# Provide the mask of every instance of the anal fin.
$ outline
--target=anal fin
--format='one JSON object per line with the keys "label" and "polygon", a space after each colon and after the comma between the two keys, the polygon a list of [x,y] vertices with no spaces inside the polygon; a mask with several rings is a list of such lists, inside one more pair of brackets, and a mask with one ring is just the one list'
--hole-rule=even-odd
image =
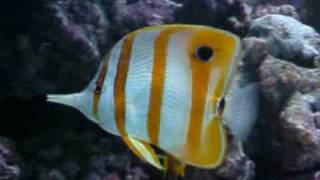
{"label": "anal fin", "polygon": [[157,168],[161,170],[164,170],[164,168],[161,164],[158,157],[155,152],[152,146],[149,144],[145,142],[132,138],[125,136],[127,137],[122,137],[123,140],[127,145],[133,153],[141,159],[149,163]]}

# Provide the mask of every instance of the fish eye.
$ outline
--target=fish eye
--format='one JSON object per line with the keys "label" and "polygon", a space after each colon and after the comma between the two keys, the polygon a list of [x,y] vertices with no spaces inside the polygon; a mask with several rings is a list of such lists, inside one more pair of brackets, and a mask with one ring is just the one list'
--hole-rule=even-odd
{"label": "fish eye", "polygon": [[198,59],[205,62],[209,61],[214,54],[214,52],[212,48],[207,46],[202,46],[197,48],[195,53]]}
{"label": "fish eye", "polygon": [[224,98],[223,98],[219,100],[218,106],[217,111],[218,109],[218,114],[221,115],[222,115],[224,111],[225,103],[226,103]]}

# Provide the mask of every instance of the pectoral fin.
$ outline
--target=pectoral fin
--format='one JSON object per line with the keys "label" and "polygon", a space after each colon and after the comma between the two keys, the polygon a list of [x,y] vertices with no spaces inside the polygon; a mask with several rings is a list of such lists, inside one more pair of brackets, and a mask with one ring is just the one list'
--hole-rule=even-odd
{"label": "pectoral fin", "polygon": [[225,108],[224,115],[224,119],[228,127],[231,131],[231,133],[241,141],[244,142],[246,141],[257,119],[258,114],[259,98],[259,83],[251,83],[241,88],[239,87],[234,88],[234,92],[229,96],[227,98],[229,103],[227,103]]}
{"label": "pectoral fin", "polygon": [[165,170],[164,169],[160,162],[158,157],[155,152],[152,146],[149,144],[133,138],[127,137],[122,137],[123,140],[131,150],[137,156],[141,159],[151,164],[157,168],[161,170]]}

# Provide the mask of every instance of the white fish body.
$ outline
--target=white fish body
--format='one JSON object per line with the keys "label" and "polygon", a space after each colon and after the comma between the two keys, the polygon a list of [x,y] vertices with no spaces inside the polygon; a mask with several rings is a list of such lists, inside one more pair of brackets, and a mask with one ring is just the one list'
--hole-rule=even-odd
{"label": "white fish body", "polygon": [[[79,110],[91,120],[110,133],[120,136],[128,146],[135,154],[158,168],[163,169],[151,144],[156,146],[183,163],[204,168],[213,168],[219,166],[223,161],[227,146],[226,132],[222,120],[222,115],[218,108],[221,99],[225,98],[240,57],[240,42],[239,38],[225,31],[203,26],[187,25],[165,25],[146,28],[130,33],[119,41],[108,53],[94,78],[86,89],[78,93],[66,95],[48,95],[48,101],[69,105]],[[231,105],[228,111],[233,111]],[[229,120],[227,115],[228,123],[233,126]]]}

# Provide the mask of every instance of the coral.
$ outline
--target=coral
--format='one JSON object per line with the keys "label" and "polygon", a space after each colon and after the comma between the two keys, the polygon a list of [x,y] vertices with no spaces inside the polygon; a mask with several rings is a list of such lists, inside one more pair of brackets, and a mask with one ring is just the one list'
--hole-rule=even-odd
{"label": "coral", "polygon": [[[88,1],[80,1],[76,0],[62,1],[45,1],[34,4],[16,4],[13,2],[9,5],[2,6],[14,9],[13,11],[20,12],[21,16],[15,17],[16,24],[11,22],[10,17],[4,16],[5,20],[3,26],[7,27],[0,34],[3,38],[0,46],[2,50],[0,54],[1,60],[0,72],[7,78],[3,79],[0,89],[1,97],[7,96],[11,96],[23,98],[29,98],[39,94],[44,94],[55,90],[70,91],[74,91],[82,89],[88,82],[91,78],[101,58],[105,53],[105,48],[110,41],[107,35],[109,24],[108,20],[101,6],[95,3]],[[25,23],[24,28],[15,26],[21,22]]]}
{"label": "coral", "polygon": [[44,62],[45,60],[45,67],[50,67],[49,72],[54,70],[55,74],[44,73],[45,80],[50,81],[53,90],[65,88],[66,85],[70,87],[70,84],[80,90],[88,83],[101,59],[106,52],[104,50],[110,41],[109,37],[107,35],[110,25],[107,16],[100,5],[96,3],[88,1],[79,1],[75,0],[65,1],[56,0],[44,5],[43,10],[45,13],[41,14],[41,10],[37,17],[37,21],[40,25],[36,26],[38,31],[45,33],[39,35],[43,41],[40,41],[40,45],[35,51]]}
{"label": "coral", "polygon": [[264,61],[268,54],[267,46],[267,42],[263,39],[254,37],[247,37],[249,38],[244,38],[243,41],[244,50],[243,57],[242,61],[244,65],[248,66],[253,68],[253,70],[257,70],[260,66],[263,61]]}
{"label": "coral", "polygon": [[283,171],[296,172],[294,171],[305,172],[304,177],[311,171],[316,175],[315,169],[319,163],[319,151],[320,146],[319,142],[320,135],[318,130],[317,123],[319,117],[320,89],[320,69],[310,69],[299,67],[291,63],[269,56],[267,58],[260,67],[260,74],[263,96],[269,104],[268,107],[272,113],[266,114],[265,123],[269,124],[269,130],[265,128],[263,130],[271,132],[272,128],[277,130],[272,133],[274,141],[278,143],[278,153],[276,156],[280,159],[276,160],[282,164],[279,168]]}
{"label": "coral", "polygon": [[[281,34],[281,31],[285,31],[293,19],[292,18],[288,21],[282,21],[281,28],[277,28],[270,22],[270,26],[272,33],[266,28],[266,33],[262,30],[260,31],[259,38],[251,37],[243,40],[246,48],[244,62],[250,62],[254,67],[258,67],[258,78],[261,84],[263,108],[260,113],[258,125],[254,131],[255,136],[250,139],[257,144],[253,145],[255,157],[252,158],[256,164],[257,179],[264,178],[287,178],[282,177],[283,172],[300,172],[298,176],[287,174],[288,179],[317,179],[318,175],[317,169],[319,162],[319,141],[320,135],[318,129],[319,108],[320,72],[319,68],[306,68],[298,66],[300,56],[289,59],[279,59],[269,55],[270,51],[270,46],[276,46],[276,43],[270,43],[270,34]],[[272,153],[273,157],[266,157],[263,164],[257,160],[260,154],[266,153]],[[320,46],[316,43],[312,44],[310,37],[309,42],[314,49],[318,50]],[[282,57],[288,58],[289,52],[282,49]],[[309,36],[300,36],[302,43],[307,40]],[[267,15],[261,17],[266,19],[272,16],[282,16],[280,15]],[[318,37],[314,30],[310,30],[315,34],[314,38]],[[302,27],[299,33],[304,34]],[[293,33],[288,35],[289,36],[298,35]],[[263,145],[262,149],[257,147]],[[310,29],[311,28],[307,28],[307,33]],[[283,46],[288,48],[288,45]],[[295,62],[296,64],[290,63]]]}
{"label": "coral", "polygon": [[179,12],[177,16],[179,20],[185,23],[198,24],[210,25],[216,27],[223,27],[228,29],[242,34],[246,33],[248,28],[248,24],[250,20],[250,11],[248,6],[245,1],[239,0],[228,0],[224,1],[216,0],[206,0],[198,1],[188,0],[184,1],[185,7]]}
{"label": "coral", "polygon": [[228,155],[224,163],[224,165],[216,170],[216,175],[221,178],[225,179],[236,180],[250,180],[254,178],[255,174],[255,165],[253,161],[248,158],[248,156],[243,153],[241,148],[243,148],[237,146],[236,142],[235,142],[229,146]]}
{"label": "coral", "polygon": [[276,10],[277,8],[275,7],[280,6],[287,4],[291,4],[290,5],[296,8],[299,15],[303,21],[312,26],[316,29],[319,30],[320,27],[318,22],[320,17],[318,8],[320,4],[319,0],[249,0],[249,4],[253,6],[253,10],[254,9],[258,7],[260,10],[265,9],[262,11],[269,11],[271,7],[272,11]]}
{"label": "coral", "polygon": [[303,4],[305,0],[249,0],[250,3],[256,5],[264,4],[268,3],[274,5],[280,5],[287,4],[291,4],[295,6],[299,6],[303,5]]}
{"label": "coral", "polygon": [[283,153],[283,168],[287,170],[304,170],[308,168],[313,167],[319,162],[319,141],[320,135],[317,129],[317,121],[320,101],[319,97],[320,81],[320,69],[308,69],[299,67],[287,62],[270,57],[264,61],[260,68],[260,74],[263,90],[265,96],[276,110],[281,112],[279,118],[279,123],[283,146],[283,152],[291,152],[289,153]]}
{"label": "coral", "polygon": [[21,178],[21,168],[19,164],[21,164],[21,162],[19,162],[19,158],[15,150],[14,151],[14,146],[12,141],[6,138],[2,137],[0,137],[0,179],[3,180],[17,180]]}
{"label": "coral", "polygon": [[[213,25],[219,27],[226,25],[230,29],[244,33],[248,26],[249,11],[247,5],[241,1],[195,1],[182,1],[162,0],[152,1],[148,0],[130,1],[89,1],[71,0],[65,1],[55,0],[53,1],[44,1],[31,5],[26,2],[6,4],[2,2],[3,6],[20,12],[20,16],[11,15],[3,16],[5,29],[0,34],[2,38],[0,45],[1,49],[0,55],[1,59],[0,71],[3,85],[0,87],[1,97],[13,96],[27,99],[40,94],[46,94],[54,92],[72,92],[82,90],[92,77],[100,61],[110,47],[125,34],[138,28],[149,25],[178,22],[192,23]],[[27,28],[16,27],[17,22],[25,22]],[[198,10],[204,12],[204,16],[199,16]],[[13,18],[15,23],[10,23]]]}
{"label": "coral", "polygon": [[271,102],[275,109],[281,108],[287,100],[294,92],[298,91],[305,92],[309,92],[320,87],[319,81],[320,77],[320,69],[312,69],[302,68],[290,63],[275,58],[270,55],[263,63],[260,67],[260,73],[261,83],[263,87],[262,90],[267,98]]}
{"label": "coral", "polygon": [[120,0],[121,1],[114,1],[111,6],[110,13],[110,19],[112,24],[112,28],[117,35],[121,36],[141,27],[153,25],[158,25],[173,22],[174,18],[174,14],[177,9],[182,8],[183,5],[170,0],[156,0],[152,1],[148,0],[138,0],[133,2]]}
{"label": "coral", "polygon": [[[22,175],[23,179],[59,180],[66,179],[117,179],[130,179],[145,180],[153,174],[153,177],[157,177],[158,171],[152,167],[136,158],[119,138],[105,132],[98,127],[82,117],[77,116],[77,113],[68,113],[67,111],[51,106],[51,110],[65,117],[71,117],[68,122],[62,123],[63,127],[54,126],[34,136],[24,137],[24,142],[18,145],[19,153],[23,155],[23,159],[26,164],[22,169],[24,173]],[[45,113],[40,116],[47,118],[47,120],[55,122],[54,124],[61,124],[59,116],[50,116]],[[32,125],[26,125],[25,128],[31,129]],[[24,117],[29,119],[29,116]],[[41,129],[46,128],[41,126]]]}
{"label": "coral", "polygon": [[262,4],[264,5],[259,5],[255,8],[254,9],[254,13],[253,11],[252,17],[253,19],[264,16],[264,15],[273,14],[279,14],[292,17],[296,19],[300,19],[299,15],[296,11],[295,7],[287,4],[279,6],[277,6],[270,4]]}
{"label": "coral", "polygon": [[319,55],[320,36],[313,28],[308,26],[301,23],[295,19],[287,16],[279,15],[267,15],[253,20],[250,26],[250,35],[254,36],[261,37],[267,40],[268,47],[269,53],[276,57],[281,58],[286,60],[290,60],[297,64],[305,66],[314,66],[315,62],[315,58]]}
{"label": "coral", "polygon": [[[281,134],[284,140],[283,143],[283,152],[291,152],[289,153],[283,153],[282,165],[285,170],[292,171],[296,171],[308,169],[313,168],[320,162],[320,136],[319,127],[317,127],[317,118],[319,118],[320,110],[320,87],[317,91],[306,93],[302,93],[298,91],[289,99],[286,106],[282,111],[280,115],[281,126],[282,132]],[[318,83],[320,82],[318,79]]]}

